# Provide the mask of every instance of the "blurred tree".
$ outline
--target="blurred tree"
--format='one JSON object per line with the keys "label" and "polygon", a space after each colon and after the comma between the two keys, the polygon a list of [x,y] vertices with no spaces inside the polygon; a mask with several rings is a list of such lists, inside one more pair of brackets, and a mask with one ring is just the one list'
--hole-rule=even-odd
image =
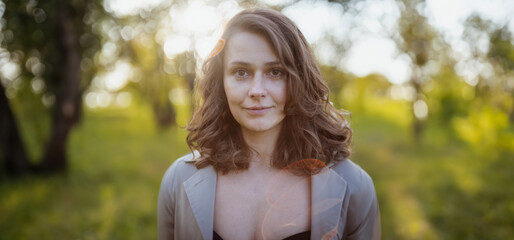
{"label": "blurred tree", "polygon": [[[513,146],[512,124],[514,117],[514,37],[506,25],[497,24],[478,15],[474,14],[468,17],[465,22],[463,35],[469,54],[464,54],[455,67],[467,84],[462,87],[462,92],[472,92],[468,95],[472,100],[468,105],[466,113],[451,120],[456,135],[472,146],[476,152],[489,157],[508,152],[512,153]],[[468,87],[474,90],[467,91]]]}
{"label": "blurred tree", "polygon": [[176,125],[176,111],[170,100],[170,94],[172,89],[182,84],[183,79],[192,86],[195,76],[196,65],[193,65],[187,72],[182,75],[184,68],[182,65],[190,61],[191,58],[196,61],[195,57],[189,53],[182,53],[171,59],[165,54],[164,46],[167,35],[174,31],[170,27],[171,18],[169,14],[170,8],[180,2],[164,1],[157,6],[150,8],[144,8],[140,10],[138,14],[122,16],[117,16],[113,20],[111,28],[122,36],[113,38],[106,34],[109,41],[113,42],[121,49],[118,53],[114,60],[121,57],[130,59],[132,66],[137,73],[134,77],[135,84],[130,84],[152,107],[156,123],[160,128],[164,128]]}
{"label": "blurred tree", "polygon": [[0,156],[0,162],[4,162],[4,166],[0,166],[0,177],[4,171],[12,175],[20,174],[26,171],[30,165],[19,133],[17,124],[7,99],[3,85],[0,83]]}
{"label": "blurred tree", "polygon": [[420,140],[423,128],[423,116],[417,113],[417,108],[426,108],[426,97],[422,88],[429,80],[426,67],[428,62],[436,57],[435,48],[436,42],[440,40],[435,29],[429,23],[426,16],[421,13],[427,7],[424,0],[397,0],[401,14],[398,23],[398,32],[391,37],[396,43],[401,52],[405,53],[411,59],[411,75],[409,83],[415,90],[414,98],[412,100],[412,110],[413,120],[412,124],[413,136],[416,141]]}
{"label": "blurred tree", "polygon": [[514,124],[514,37],[511,31],[509,30],[507,25],[504,26],[495,30],[490,36],[490,46],[488,56],[496,65],[500,66],[499,70],[502,77],[498,78],[499,82],[497,86],[498,91],[505,93],[503,98],[498,104],[501,109],[509,113],[510,122]]}
{"label": "blurred tree", "polygon": [[[141,79],[137,81],[141,94],[148,100],[152,107],[156,122],[159,127],[164,128],[172,125],[176,125],[176,113],[169,99],[169,93],[174,86],[169,75],[164,71],[167,67],[166,56],[161,45],[154,41],[157,28],[151,28],[141,32],[127,43],[131,54],[130,58],[133,64],[140,72]],[[156,21],[159,19],[148,19],[143,21],[138,21],[141,25],[152,21]]]}
{"label": "blurred tree", "polygon": [[495,24],[491,21],[483,18],[477,14],[473,14],[466,19],[465,24],[464,38],[470,49],[471,54],[470,58],[462,60],[464,63],[478,70],[472,77],[470,83],[474,86],[476,99],[478,105],[487,105],[492,104],[508,114],[511,122],[514,121],[514,43],[514,37],[507,24],[501,25]]}
{"label": "blurred tree", "polygon": [[371,110],[367,105],[373,101],[371,100],[380,97],[387,96],[388,89],[390,88],[391,84],[383,75],[377,74],[370,74],[363,77],[352,77],[348,76],[346,79],[345,88],[342,89],[342,94],[340,97],[345,104],[352,110],[364,112],[370,112]]}
{"label": "blurred tree", "polygon": [[[342,102],[340,101],[339,94],[346,86],[352,78],[354,77],[340,70],[336,66],[321,65],[320,68],[323,78],[326,81],[331,92],[330,99],[333,103],[336,108],[342,108],[343,106]],[[347,107],[349,106],[344,106]]]}
{"label": "blurred tree", "polygon": [[[492,22],[483,18],[476,14],[473,14],[467,18],[464,25],[465,29],[463,35],[464,40],[467,42],[471,55],[468,59],[465,58],[461,60],[466,65],[478,70],[480,64],[488,64],[487,53],[488,55],[487,45],[489,41],[489,35],[491,32]],[[474,86],[476,99],[488,99],[489,94],[487,88],[488,83],[487,82],[488,76],[484,76],[484,71],[473,73],[477,76],[468,76],[468,78],[474,78],[467,81],[473,86]],[[466,71],[470,72],[472,71],[468,70]]]}
{"label": "blurred tree", "polygon": [[[16,106],[19,111],[12,111],[8,102],[1,110],[1,115],[15,120],[14,114],[22,115],[24,121],[31,122],[38,131],[43,131],[46,138],[42,152],[41,160],[37,164],[24,164],[20,162],[17,166],[24,166],[15,172],[5,167],[7,174],[20,174],[26,172],[31,168],[41,172],[53,172],[65,170],[67,166],[66,149],[66,143],[70,129],[81,119],[82,93],[89,83],[88,79],[82,78],[83,74],[91,70],[91,66],[81,65],[83,57],[90,58],[98,49],[98,42],[92,27],[94,16],[91,14],[102,14],[101,1],[74,1],[56,0],[40,2],[33,0],[25,1],[6,1],[6,8],[5,15],[2,21],[2,46],[8,50],[7,62],[20,66],[18,73],[6,80],[3,76],[2,83],[5,87],[5,92],[12,105]],[[14,161],[23,161],[23,157],[13,158],[9,153],[11,147],[15,149],[25,149],[21,140],[19,143],[11,142],[2,142],[4,164]],[[49,127],[45,125],[44,118],[50,118]],[[47,134],[44,129],[50,129]],[[27,154],[19,154],[15,156],[22,156]],[[32,111],[38,114],[31,115]],[[11,146],[15,143],[20,146]],[[34,136],[29,134],[29,138]]]}
{"label": "blurred tree", "polygon": [[427,103],[431,112],[433,117],[432,119],[439,122],[441,127],[452,127],[447,123],[457,116],[462,116],[468,113],[470,104],[472,103],[474,96],[473,89],[470,85],[463,81],[462,77],[458,75],[452,65],[443,65],[431,78],[432,83],[425,85],[424,91],[429,96]]}
{"label": "blurred tree", "polygon": [[194,83],[196,76],[197,57],[194,51],[187,51],[185,52],[177,55],[174,60],[176,64],[176,69],[178,69],[178,73],[180,77],[181,76],[185,78],[188,87],[192,92],[194,85]]}

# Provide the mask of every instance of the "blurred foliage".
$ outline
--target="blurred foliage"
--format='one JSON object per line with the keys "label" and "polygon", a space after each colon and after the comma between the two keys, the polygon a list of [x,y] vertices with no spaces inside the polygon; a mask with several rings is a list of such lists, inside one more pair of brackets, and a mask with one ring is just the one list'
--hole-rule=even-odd
{"label": "blurred foliage", "polygon": [[[441,43],[438,38],[436,29],[428,23],[428,17],[423,15],[422,10],[427,7],[425,0],[402,0],[398,2],[401,14],[398,23],[398,32],[392,35],[392,38],[396,43],[400,51],[408,56],[410,60],[411,68],[412,73],[408,82],[414,91],[413,96],[409,99],[412,103],[412,108],[411,112],[413,116],[412,121],[412,131],[414,140],[419,141],[422,136],[424,128],[423,120],[427,117],[423,112],[415,108],[421,108],[418,104],[426,105],[426,95],[424,91],[425,85],[430,82],[430,73],[427,68],[430,61],[441,60],[436,58],[444,55],[444,50],[440,47]],[[442,61],[437,61],[441,64],[446,64]]]}
{"label": "blurred foliage", "polygon": [[509,131],[509,122],[508,117],[505,113],[493,108],[487,106],[481,109],[473,109],[467,117],[458,117],[454,118],[452,123],[458,136],[477,150],[476,151],[485,157],[488,156],[494,159],[494,157],[506,151],[514,151],[514,138],[513,133]]}
{"label": "blurred foliage", "polygon": [[158,189],[163,171],[168,167],[171,161],[186,153],[188,149],[184,141],[186,133],[184,129],[171,128],[165,131],[159,130],[154,123],[151,106],[138,104],[128,110],[119,109],[88,110],[82,124],[74,130],[70,137],[69,151],[70,157],[70,170],[65,174],[42,177],[34,176],[4,181],[0,185],[0,229],[2,239],[156,239],[156,203]]}
{"label": "blurred foliage", "polygon": [[433,119],[442,123],[450,121],[453,117],[466,115],[474,98],[475,91],[473,87],[463,81],[453,68],[446,66],[440,69],[439,72],[434,75],[431,83],[425,87],[425,92],[429,95],[428,102],[429,109]]}
{"label": "blurred foliage", "polygon": [[[92,76],[88,68],[81,71],[81,61],[92,57],[99,49],[98,35],[93,33],[94,28],[90,13],[103,11],[98,1],[70,1],[56,0],[40,2],[31,0],[29,1],[10,1],[0,4],[6,9],[2,9],[0,59],[2,66],[1,83],[5,89],[6,96],[13,110],[3,111],[2,115],[7,115],[6,122],[12,122],[18,115],[28,120],[24,122],[19,133],[15,126],[8,129],[2,124],[2,131],[12,142],[8,144],[0,144],[2,151],[11,156],[2,161],[18,167],[6,167],[6,175],[24,174],[30,171],[45,172],[62,171],[66,169],[66,144],[69,131],[80,119],[82,106],[81,94],[89,84],[89,78],[81,76]],[[24,152],[14,155],[9,153],[11,148],[24,149],[24,144],[14,140],[13,136],[26,135],[27,128],[33,128],[33,137],[28,137],[29,155]],[[0,171],[0,176],[5,176],[4,171]]]}

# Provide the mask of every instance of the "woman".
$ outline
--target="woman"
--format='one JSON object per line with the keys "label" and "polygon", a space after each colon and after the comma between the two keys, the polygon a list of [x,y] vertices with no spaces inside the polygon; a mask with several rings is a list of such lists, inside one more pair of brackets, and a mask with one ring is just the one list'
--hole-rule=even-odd
{"label": "woman", "polygon": [[328,91],[307,42],[302,34],[292,21],[280,13],[272,10],[253,9],[243,11],[232,18],[227,25],[221,39],[203,66],[204,75],[197,85],[199,102],[189,126],[188,144],[194,152],[175,161],[164,175],[159,195],[158,208],[159,239],[380,239],[379,209],[372,180],[366,172],[348,159],[352,133],[343,116],[328,102]]}

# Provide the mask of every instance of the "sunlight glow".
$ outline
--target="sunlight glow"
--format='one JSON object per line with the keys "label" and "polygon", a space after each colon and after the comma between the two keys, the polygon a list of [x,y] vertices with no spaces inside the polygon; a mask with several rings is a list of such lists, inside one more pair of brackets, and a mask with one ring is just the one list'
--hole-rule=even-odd
{"label": "sunlight glow", "polygon": [[427,117],[428,113],[428,107],[425,101],[424,101],[420,99],[420,100],[415,101],[413,105],[414,111],[414,115],[419,119],[424,119]]}
{"label": "sunlight glow", "polygon": [[185,51],[189,50],[191,47],[191,43],[189,39],[189,38],[182,36],[168,36],[165,41],[164,46],[164,51],[167,57],[171,59],[172,59],[178,54]]}
{"label": "sunlight glow", "polygon": [[192,50],[196,51],[200,59],[204,59],[210,52],[220,36],[225,22],[234,15],[241,10],[237,2],[233,1],[224,1],[214,6],[209,5],[207,1],[198,0],[191,1],[186,5],[178,5],[171,8],[169,12],[171,19],[171,26],[174,32],[166,37],[164,48],[167,57],[172,58],[177,54],[185,51]]}
{"label": "sunlight glow", "polygon": [[99,90],[101,91],[91,92],[87,93],[85,97],[85,101],[86,105],[90,108],[104,108],[108,106],[112,103],[115,98],[115,94],[110,93],[104,90]]}
{"label": "sunlight glow", "polygon": [[342,10],[340,4],[334,4],[330,5],[324,2],[300,2],[284,9],[283,13],[294,21],[305,36],[308,42],[312,44],[319,40],[328,32],[334,35],[343,35],[348,32],[349,25],[343,21],[344,17],[342,14]]}
{"label": "sunlight glow", "polygon": [[105,85],[108,91],[115,92],[123,88],[127,83],[133,76],[132,66],[129,62],[121,60],[119,60],[115,65],[114,69],[106,74],[101,76],[105,82]]}
{"label": "sunlight glow", "polygon": [[485,5],[484,1],[478,0],[454,0],[450,1],[440,0],[427,0],[427,6],[429,10],[429,21],[437,28],[443,31],[444,34],[449,35],[454,38],[460,37],[463,30],[462,22],[463,23],[466,17],[473,13],[477,13],[497,23],[501,23],[505,22],[510,24],[510,28],[514,29],[514,18],[512,17],[514,14],[514,1],[510,0],[489,0]]}
{"label": "sunlight glow", "polygon": [[[320,47],[316,49],[316,54],[320,59],[322,63],[329,63],[331,58],[339,58],[344,57],[340,67],[357,75],[362,76],[374,73],[384,74],[392,83],[399,84],[408,81],[411,75],[409,61],[406,57],[401,55],[392,40],[385,40],[394,29],[400,12],[393,0],[371,0],[357,4],[357,14],[342,14],[341,5],[332,3],[309,1],[299,1],[284,8],[283,12],[297,24],[311,44],[316,44],[327,33],[338,41],[350,38],[354,44],[346,53],[338,53],[328,47]],[[176,4],[168,11],[172,31],[164,37],[165,41],[163,47],[167,57],[172,58],[177,54],[189,50],[195,50],[201,60],[207,56],[221,33],[223,23],[242,9],[236,1],[223,1],[216,5],[209,1],[203,0],[195,0]],[[427,0],[427,12],[430,23],[444,33],[446,39],[459,54],[465,57],[470,53],[461,39],[464,19],[472,13],[476,12],[497,23],[502,22],[510,22],[510,29],[514,28],[514,18],[508,16],[514,15],[514,2],[509,0],[493,0],[484,5],[482,1],[476,0],[456,0],[451,2],[440,0]],[[134,1],[120,0],[104,0],[105,9],[119,17],[141,13],[161,4],[165,0]],[[108,44],[101,54],[106,58],[118,49]],[[127,28],[122,31],[121,36],[125,39],[131,39],[134,29]],[[272,5],[279,5],[292,2],[287,0],[270,0],[265,2]],[[466,74],[468,81],[473,84],[472,70],[463,70]],[[356,30],[349,29],[352,22],[357,26]]]}
{"label": "sunlight glow", "polygon": [[169,93],[169,97],[170,101],[176,105],[186,105],[190,96],[189,95],[189,91],[188,89],[180,88],[173,88]]}
{"label": "sunlight glow", "polygon": [[84,95],[84,101],[89,108],[103,108],[111,106],[123,107],[128,107],[132,101],[132,95],[128,92],[120,92],[133,77],[134,75],[133,67],[129,61],[128,61],[122,59],[117,61],[111,71],[105,72],[107,73],[98,74],[94,77],[90,88],[91,90]]}
{"label": "sunlight glow", "polygon": [[34,77],[31,81],[31,85],[33,92],[37,94],[42,93],[45,88],[45,84],[46,85],[43,79],[39,77]]}
{"label": "sunlight glow", "polygon": [[164,1],[162,0],[147,0],[143,1],[133,0],[104,0],[103,5],[106,11],[114,14],[115,16],[120,17],[139,14],[141,9],[150,9],[158,5]]}
{"label": "sunlight glow", "polygon": [[55,95],[49,92],[48,92],[43,95],[41,100],[42,100],[43,105],[47,107],[51,107],[55,102]]}
{"label": "sunlight glow", "polygon": [[354,45],[347,54],[347,56],[343,61],[343,68],[359,76],[364,76],[369,74],[372,72],[377,72],[383,74],[391,83],[399,84],[407,81],[410,76],[410,70],[409,65],[410,61],[407,56],[394,57],[397,55],[396,45],[392,40],[383,38],[372,38],[368,39],[354,44]]}
{"label": "sunlight glow", "polygon": [[217,37],[213,36],[206,36],[208,37],[199,38],[196,43],[196,49],[201,59],[205,59],[212,50],[214,47],[218,39]]}
{"label": "sunlight glow", "polygon": [[10,61],[5,63],[0,67],[0,74],[3,79],[8,79],[6,80],[11,81],[13,80],[19,76],[21,72],[21,69],[19,65],[13,62]]}
{"label": "sunlight glow", "polygon": [[115,100],[115,104],[123,108],[130,106],[130,105],[132,101],[132,97],[131,93],[127,92],[121,92],[119,93],[118,93]]}
{"label": "sunlight glow", "polygon": [[172,22],[173,29],[183,34],[188,35],[196,36],[204,34],[207,32],[211,32],[215,30],[221,23],[221,17],[216,12],[216,8],[206,5],[199,1],[194,1],[189,4],[185,6],[175,7],[171,7],[169,14],[173,21]]}
{"label": "sunlight glow", "polygon": [[397,100],[402,100],[413,101],[415,98],[416,92],[414,88],[412,86],[408,85],[401,85],[393,84],[389,89],[389,93],[392,99]]}

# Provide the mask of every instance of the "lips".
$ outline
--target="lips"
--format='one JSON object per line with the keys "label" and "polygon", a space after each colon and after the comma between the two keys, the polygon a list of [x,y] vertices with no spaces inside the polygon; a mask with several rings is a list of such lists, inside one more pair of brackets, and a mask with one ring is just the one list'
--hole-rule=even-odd
{"label": "lips", "polygon": [[256,115],[260,115],[264,114],[269,110],[273,108],[270,106],[253,106],[251,107],[244,107],[245,110],[251,114]]}
{"label": "lips", "polygon": [[253,110],[259,110],[268,109],[272,107],[260,106],[257,106],[253,107],[248,107],[244,109]]}

